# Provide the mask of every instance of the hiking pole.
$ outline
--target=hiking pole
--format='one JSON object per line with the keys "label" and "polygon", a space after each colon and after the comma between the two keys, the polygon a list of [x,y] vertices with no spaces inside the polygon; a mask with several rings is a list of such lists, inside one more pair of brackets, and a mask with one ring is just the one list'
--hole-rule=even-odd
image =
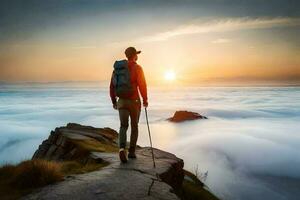
{"label": "hiking pole", "polygon": [[147,125],[148,131],[150,142],[151,149],[152,155],[154,169],[156,167],[155,162],[154,154],[153,149],[151,136],[149,124],[148,119],[147,109],[145,106],[145,113]]}

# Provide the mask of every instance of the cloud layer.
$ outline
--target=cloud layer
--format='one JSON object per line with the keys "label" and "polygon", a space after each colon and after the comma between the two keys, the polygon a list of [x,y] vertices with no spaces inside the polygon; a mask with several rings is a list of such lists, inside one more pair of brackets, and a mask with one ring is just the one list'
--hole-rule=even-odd
{"label": "cloud layer", "polygon": [[140,38],[136,41],[142,43],[147,42],[151,42],[162,41],[170,39],[176,37],[189,35],[194,34],[222,32],[236,31],[240,30],[257,29],[262,29],[279,27],[296,26],[300,26],[300,18],[281,17],[271,18],[255,18],[244,17],[240,18],[215,19],[211,20],[199,20],[199,22],[190,23],[179,26],[171,30]]}
{"label": "cloud layer", "polygon": [[[150,126],[153,137],[153,146],[170,151],[185,160],[185,167],[193,171],[197,164],[202,173],[208,171],[206,183],[210,189],[223,199],[233,200],[238,199],[297,199],[299,195],[298,184],[300,180],[299,136],[300,124],[300,89],[296,87],[273,88],[269,87],[205,87],[193,88],[186,87],[172,89],[150,88],[149,107]],[[75,122],[100,127],[110,127],[118,130],[119,125],[117,112],[112,109],[106,86],[92,85],[82,86],[63,84],[28,84],[28,86],[1,86],[0,93],[0,125],[1,129],[0,138],[0,164],[19,161],[30,158],[37,147],[49,134],[51,130],[58,126],[62,126],[69,122]],[[208,120],[201,120],[178,124],[174,124],[164,121],[176,110],[192,110],[208,116]],[[143,112],[140,122],[139,144],[143,146],[149,146],[149,141]]]}

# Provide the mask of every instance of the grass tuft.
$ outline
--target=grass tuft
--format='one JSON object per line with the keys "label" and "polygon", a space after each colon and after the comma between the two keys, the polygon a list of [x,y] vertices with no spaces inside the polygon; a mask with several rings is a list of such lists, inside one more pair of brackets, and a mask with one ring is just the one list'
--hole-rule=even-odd
{"label": "grass tuft", "polygon": [[179,197],[180,195],[181,199],[188,200],[195,200],[199,199],[204,200],[217,200],[219,199],[210,192],[204,188],[204,185],[198,177],[194,174],[186,170],[184,171],[185,177],[185,178],[183,182],[181,191],[179,193]]}
{"label": "grass tuft", "polygon": [[10,164],[6,164],[0,167],[0,180],[4,180],[10,178],[14,172],[15,168],[15,166]]}
{"label": "grass tuft", "polygon": [[34,188],[43,186],[63,180],[63,175],[61,172],[61,164],[44,160],[27,160],[29,161],[24,161],[20,163],[20,164],[16,166],[11,180],[13,185],[14,185],[18,188]]}
{"label": "grass tuft", "polygon": [[71,141],[81,149],[88,152],[96,151],[97,152],[116,152],[118,151],[118,147],[110,144],[106,144],[102,143],[95,139],[88,139],[84,140],[73,140]]}
{"label": "grass tuft", "polygon": [[19,199],[22,196],[27,194],[31,192],[36,188],[55,183],[63,180],[65,176],[72,174],[79,174],[94,171],[99,169],[107,165],[109,163],[97,163],[83,164],[76,161],[69,161],[59,162],[43,160],[28,160],[20,163],[16,165],[7,164],[0,167],[0,199],[3,200]]}
{"label": "grass tuft", "polygon": [[109,164],[106,162],[99,163],[95,163],[85,164],[85,165],[75,161],[66,161],[64,162],[63,162],[61,170],[64,175],[76,174],[80,174],[89,172],[101,169],[101,168],[106,166]]}

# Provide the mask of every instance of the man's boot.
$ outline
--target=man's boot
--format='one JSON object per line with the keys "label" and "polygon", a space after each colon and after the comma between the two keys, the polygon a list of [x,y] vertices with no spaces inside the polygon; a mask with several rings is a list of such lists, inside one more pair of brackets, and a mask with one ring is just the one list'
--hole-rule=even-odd
{"label": "man's boot", "polygon": [[119,151],[119,157],[122,163],[126,163],[127,161],[126,150],[123,148],[122,147]]}
{"label": "man's boot", "polygon": [[135,159],[136,157],[135,151],[135,147],[130,147],[129,150],[128,158]]}

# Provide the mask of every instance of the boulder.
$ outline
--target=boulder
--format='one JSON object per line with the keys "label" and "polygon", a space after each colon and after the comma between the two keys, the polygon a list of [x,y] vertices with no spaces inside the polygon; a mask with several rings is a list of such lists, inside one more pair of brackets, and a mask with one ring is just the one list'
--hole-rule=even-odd
{"label": "boulder", "polygon": [[199,114],[199,113],[187,111],[176,111],[173,116],[174,117],[168,118],[169,121],[174,122],[181,122],[189,120],[203,119],[207,119],[208,118]]}
{"label": "boulder", "polygon": [[[117,144],[116,142],[118,134],[115,130],[108,128],[96,128],[89,126],[85,126],[78,124],[70,123],[65,126],[56,128],[53,132],[52,130],[48,138],[49,139],[44,140],[34,154],[32,159],[43,159],[59,161],[76,160],[82,162],[89,161],[94,158],[90,156],[91,152],[94,148],[100,151],[102,146],[108,146],[110,150],[117,150]],[[107,151],[104,147],[101,151]]]}

